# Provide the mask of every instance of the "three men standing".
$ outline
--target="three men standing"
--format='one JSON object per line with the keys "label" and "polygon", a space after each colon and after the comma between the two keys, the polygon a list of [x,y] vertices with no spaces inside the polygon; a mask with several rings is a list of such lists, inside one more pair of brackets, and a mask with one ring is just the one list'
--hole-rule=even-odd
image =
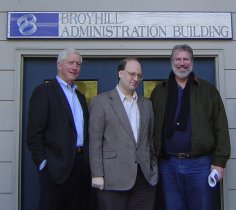
{"label": "three men standing", "polygon": [[[89,155],[93,188],[97,188],[99,210],[153,210],[155,201],[155,186],[158,180],[156,152],[158,151],[160,159],[160,179],[162,183],[166,210],[209,210],[211,205],[211,190],[206,179],[213,168],[217,171],[219,180],[223,179],[225,165],[230,155],[230,145],[227,120],[224,107],[219,93],[216,88],[207,82],[196,77],[192,71],[193,67],[193,50],[187,45],[177,45],[173,48],[171,56],[172,70],[168,80],[161,83],[154,89],[151,96],[152,104],[149,100],[137,95],[136,90],[138,83],[143,79],[141,64],[136,58],[127,58],[121,61],[118,67],[118,84],[113,90],[100,94],[92,99],[90,106],[89,129]],[[74,81],[79,74],[82,61],[79,53],[71,48],[60,53],[57,64],[58,74],[54,80],[36,88],[32,95],[30,102],[27,142],[34,161],[39,170],[40,184],[40,210],[85,210],[87,207],[89,187],[88,181],[90,177],[88,170],[88,113],[84,96],[78,91]]]}

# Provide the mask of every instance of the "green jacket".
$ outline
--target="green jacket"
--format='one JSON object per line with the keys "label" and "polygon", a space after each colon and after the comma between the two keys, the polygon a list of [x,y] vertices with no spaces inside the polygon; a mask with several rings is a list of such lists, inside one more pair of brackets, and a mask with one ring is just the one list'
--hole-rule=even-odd
{"label": "green jacket", "polygon": [[[193,156],[212,155],[212,160],[211,164],[225,168],[226,163],[230,156],[230,144],[228,126],[227,118],[222,100],[218,91],[214,86],[207,82],[201,79],[195,78],[190,88],[190,101],[191,123],[191,145],[192,143],[191,153]],[[154,141],[157,151],[160,151],[161,147],[162,137],[162,133],[164,121],[164,117],[166,101],[168,87],[167,81],[163,81],[154,89],[151,95],[155,117],[155,134]]]}

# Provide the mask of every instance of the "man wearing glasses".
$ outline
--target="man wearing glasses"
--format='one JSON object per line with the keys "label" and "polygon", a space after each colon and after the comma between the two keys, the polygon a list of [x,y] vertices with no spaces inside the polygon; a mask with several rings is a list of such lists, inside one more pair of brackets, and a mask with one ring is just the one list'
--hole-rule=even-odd
{"label": "man wearing glasses", "polygon": [[152,145],[154,116],[153,114],[152,105],[150,101],[142,96],[138,96],[135,90],[143,77],[141,65],[136,58],[126,58],[119,63],[118,68],[118,75],[119,81],[117,86],[112,90],[101,94],[92,99],[90,106],[89,135],[90,141],[89,148],[89,152],[92,180],[92,187],[97,188],[98,204],[100,210],[152,210],[154,206],[155,196],[155,186],[157,183],[157,166],[156,155]]}

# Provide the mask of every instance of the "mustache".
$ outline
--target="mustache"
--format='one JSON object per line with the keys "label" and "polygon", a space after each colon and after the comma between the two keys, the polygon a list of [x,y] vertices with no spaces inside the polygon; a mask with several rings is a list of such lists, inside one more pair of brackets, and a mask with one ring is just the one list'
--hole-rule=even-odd
{"label": "mustache", "polygon": [[172,68],[173,72],[175,75],[177,77],[182,79],[188,77],[190,73],[191,73],[193,69],[193,65],[192,65],[188,68],[184,70],[186,71],[178,71],[178,70],[172,63]]}

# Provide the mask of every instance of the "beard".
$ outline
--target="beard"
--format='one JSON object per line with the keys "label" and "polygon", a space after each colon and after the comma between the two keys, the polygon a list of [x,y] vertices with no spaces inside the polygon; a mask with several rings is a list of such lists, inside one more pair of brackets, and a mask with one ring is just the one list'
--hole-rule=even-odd
{"label": "beard", "polygon": [[177,78],[182,79],[183,79],[187,78],[192,71],[193,67],[193,65],[190,66],[190,67],[183,71],[178,71],[176,67],[175,68],[173,64],[172,63],[172,68],[173,72]]}

